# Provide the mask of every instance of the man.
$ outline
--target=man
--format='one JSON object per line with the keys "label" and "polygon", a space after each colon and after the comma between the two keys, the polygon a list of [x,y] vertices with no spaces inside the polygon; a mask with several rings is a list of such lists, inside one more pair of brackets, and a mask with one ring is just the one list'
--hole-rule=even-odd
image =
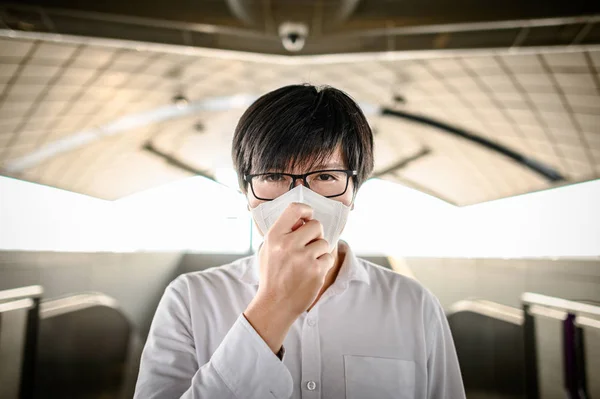
{"label": "man", "polygon": [[[280,88],[259,98],[240,118],[233,141],[233,159],[243,192],[264,240],[257,254],[224,266],[180,276],[168,286],[157,310],[142,357],[135,398],[320,398],[324,399],[361,398],[465,398],[454,346],[443,310],[435,297],[415,281],[355,257],[348,245],[338,239],[358,189],[373,170],[373,137],[368,124],[357,104],[344,93],[333,88],[297,85]],[[373,234],[394,234],[373,224]]]}

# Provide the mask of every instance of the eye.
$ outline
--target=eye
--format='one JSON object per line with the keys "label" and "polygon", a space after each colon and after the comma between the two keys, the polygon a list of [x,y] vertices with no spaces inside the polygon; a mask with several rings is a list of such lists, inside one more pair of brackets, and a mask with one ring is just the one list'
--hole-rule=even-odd
{"label": "eye", "polygon": [[317,179],[320,181],[335,181],[336,179],[336,177],[331,174],[326,173],[322,173],[317,176]]}
{"label": "eye", "polygon": [[268,182],[280,182],[284,180],[284,176],[280,174],[274,173],[271,174],[263,175],[262,178],[263,181]]}

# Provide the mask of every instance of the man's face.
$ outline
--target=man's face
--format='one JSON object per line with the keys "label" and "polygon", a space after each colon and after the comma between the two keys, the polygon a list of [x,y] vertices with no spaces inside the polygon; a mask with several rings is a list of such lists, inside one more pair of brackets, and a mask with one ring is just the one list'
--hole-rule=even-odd
{"label": "man's face", "polygon": [[[310,170],[303,170],[299,167],[297,167],[293,170],[287,170],[286,173],[297,174],[302,174],[310,172],[314,170],[337,169],[347,169],[347,167],[344,163],[341,151],[338,147],[329,159],[325,160],[322,165],[318,165]],[[352,178],[350,178],[346,192],[342,195],[330,198],[330,199],[338,201],[349,207],[352,205],[354,192],[354,183]],[[248,187],[246,194],[248,202],[250,208],[254,208],[267,201],[258,199],[254,196],[252,190]],[[295,181],[296,186],[303,184],[302,180],[299,179]]]}

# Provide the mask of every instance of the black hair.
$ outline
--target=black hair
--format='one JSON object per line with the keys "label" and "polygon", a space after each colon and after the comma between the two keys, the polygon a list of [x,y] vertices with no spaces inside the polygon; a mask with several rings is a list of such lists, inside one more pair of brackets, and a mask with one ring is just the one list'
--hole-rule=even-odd
{"label": "black hair", "polygon": [[329,86],[315,86],[306,84],[286,86],[267,93],[256,100],[242,115],[237,125],[233,139],[232,152],[233,163],[238,175],[240,187],[246,193],[247,183],[243,180],[246,174],[273,171],[284,172],[298,166],[306,167],[307,171],[330,157],[339,146],[346,168],[359,171],[353,184],[356,191],[373,171],[373,137],[371,129],[363,113],[355,101],[342,91]]}

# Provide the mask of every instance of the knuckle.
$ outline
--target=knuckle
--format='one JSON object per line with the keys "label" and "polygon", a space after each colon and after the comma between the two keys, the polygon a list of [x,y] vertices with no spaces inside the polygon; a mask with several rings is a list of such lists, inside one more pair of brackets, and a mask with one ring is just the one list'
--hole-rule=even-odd
{"label": "knuckle", "polygon": [[276,240],[276,235],[271,231],[273,230],[270,230],[265,234],[264,239],[267,242],[274,243],[278,240]]}
{"label": "knuckle", "polygon": [[289,240],[284,239],[279,242],[278,243],[278,248],[280,252],[287,252],[289,251],[291,247],[291,243],[290,240]]}
{"label": "knuckle", "polygon": [[333,256],[329,253],[325,253],[321,258],[323,261],[324,262],[328,264],[333,260]]}
{"label": "knuckle", "polygon": [[319,221],[315,219],[310,220],[312,221],[314,226],[318,229],[322,229],[323,227],[322,223]]}
{"label": "knuckle", "polygon": [[283,250],[280,244],[275,244],[270,247],[270,252],[273,254],[280,254],[284,251]]}
{"label": "knuckle", "polygon": [[316,230],[317,231],[323,232],[323,227],[322,223],[315,219],[312,219],[311,222],[312,228]]}
{"label": "knuckle", "polygon": [[300,212],[303,208],[303,204],[297,202],[293,202],[288,205],[288,209],[293,212]]}
{"label": "knuckle", "polygon": [[317,220],[313,219],[310,220],[305,223],[312,227],[313,228],[317,227],[319,223]]}
{"label": "knuckle", "polygon": [[288,209],[298,214],[299,214],[306,211],[312,211],[312,208],[305,204],[297,202],[293,202],[288,205]]}
{"label": "knuckle", "polygon": [[315,264],[315,266],[310,268],[308,268],[308,274],[309,274],[311,278],[316,279],[320,278],[322,273],[321,268],[317,265],[319,264]]}
{"label": "knuckle", "polygon": [[270,252],[277,253],[281,252],[285,250],[285,244],[286,246],[285,240],[283,240],[278,237],[271,237],[270,236],[271,240],[265,242],[268,246]]}

